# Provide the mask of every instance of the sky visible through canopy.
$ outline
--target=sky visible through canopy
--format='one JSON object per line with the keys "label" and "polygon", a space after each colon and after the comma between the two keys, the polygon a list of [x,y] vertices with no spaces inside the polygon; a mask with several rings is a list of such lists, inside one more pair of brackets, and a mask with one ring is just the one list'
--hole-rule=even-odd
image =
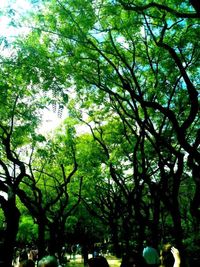
{"label": "sky visible through canopy", "polygon": [[26,29],[17,29],[13,26],[12,26],[8,24],[12,21],[3,13],[7,10],[15,10],[16,12],[15,14],[16,18],[20,14],[30,9],[31,7],[30,3],[28,1],[24,0],[15,0],[17,1],[9,0],[0,0],[0,35],[3,36],[11,37],[23,32]]}
{"label": "sky visible through canopy", "polygon": [[[20,28],[15,28],[17,27],[12,26],[11,22],[11,18],[10,18],[4,14],[6,10],[15,10],[15,13],[12,15],[16,18],[25,12],[33,8],[29,1],[23,0],[0,0],[0,37],[6,37],[11,39],[14,38],[19,34],[27,33],[28,29],[24,27]],[[40,131],[44,133],[50,132],[50,131],[54,129],[60,124],[63,119],[58,117],[57,114],[52,111],[51,107],[50,107],[44,111],[43,118],[43,123],[42,123]],[[10,52],[4,52],[5,54]]]}

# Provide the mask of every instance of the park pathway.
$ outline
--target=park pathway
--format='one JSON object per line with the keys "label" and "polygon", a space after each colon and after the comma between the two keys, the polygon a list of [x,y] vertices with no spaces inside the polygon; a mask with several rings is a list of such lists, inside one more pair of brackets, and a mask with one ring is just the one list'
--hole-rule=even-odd
{"label": "park pathway", "polygon": [[[83,260],[81,256],[82,255],[76,255],[75,259],[71,259],[64,267],[84,267]],[[121,260],[118,259],[113,256],[106,256],[105,254],[105,256],[107,259],[110,267],[119,267],[120,265]],[[19,265],[18,258],[15,265],[14,263],[14,267],[19,267]],[[91,255],[89,255],[89,258],[93,256]],[[67,257],[68,259],[70,258],[68,257]]]}

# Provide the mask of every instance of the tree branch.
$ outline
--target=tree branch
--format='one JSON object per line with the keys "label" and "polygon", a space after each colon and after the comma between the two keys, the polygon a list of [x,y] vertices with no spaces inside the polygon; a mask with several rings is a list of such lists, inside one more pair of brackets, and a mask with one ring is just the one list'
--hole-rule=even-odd
{"label": "tree branch", "polygon": [[[176,17],[181,18],[199,18],[200,16],[199,9],[196,9],[194,5],[193,6],[197,12],[198,13],[190,12],[191,13],[180,12],[174,9],[162,4],[157,4],[159,3],[152,2],[148,4],[144,5],[129,4],[126,3],[122,0],[118,0],[118,1],[122,6],[125,10],[134,11],[139,12],[139,13],[152,8],[157,8],[155,9],[166,11],[171,14],[172,14]],[[194,1],[192,1],[190,2],[194,2]]]}

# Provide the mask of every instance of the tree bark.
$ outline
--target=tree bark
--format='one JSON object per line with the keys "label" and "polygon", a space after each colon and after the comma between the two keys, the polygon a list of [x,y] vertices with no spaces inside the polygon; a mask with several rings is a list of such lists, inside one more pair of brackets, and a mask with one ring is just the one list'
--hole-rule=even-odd
{"label": "tree bark", "polygon": [[4,207],[5,221],[6,223],[5,236],[3,244],[3,251],[2,266],[11,267],[12,267],[13,253],[17,235],[19,223],[20,213],[17,207],[16,208],[15,196],[14,194],[10,197],[8,193],[8,199],[6,205],[5,209]]}

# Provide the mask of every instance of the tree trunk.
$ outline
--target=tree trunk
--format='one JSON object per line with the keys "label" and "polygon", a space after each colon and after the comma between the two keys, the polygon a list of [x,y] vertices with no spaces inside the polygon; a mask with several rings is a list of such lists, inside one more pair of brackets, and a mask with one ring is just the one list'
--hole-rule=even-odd
{"label": "tree trunk", "polygon": [[113,251],[116,256],[116,257],[120,258],[121,256],[121,248],[119,242],[118,233],[118,229],[116,224],[112,222],[111,224],[110,222],[110,227],[112,235],[111,234],[111,238],[113,246],[114,251]]}
{"label": "tree trunk", "polygon": [[160,204],[161,202],[159,192],[159,187],[155,184],[153,184],[153,187],[151,189],[151,195],[153,204],[152,211],[153,215],[153,219],[151,227],[152,238],[154,247],[158,247],[160,240],[160,231],[159,227],[160,211]]}
{"label": "tree trunk", "polygon": [[195,185],[195,191],[192,199],[190,205],[190,212],[193,218],[194,222],[194,226],[195,236],[199,236],[200,222],[200,193],[199,195],[200,187],[200,169],[199,164],[194,161],[194,159],[192,159],[192,156],[189,156],[188,159],[188,165],[191,169],[192,171],[192,175]]}
{"label": "tree trunk", "polygon": [[82,255],[84,262],[84,266],[86,266],[88,262],[88,247],[86,243],[83,243],[82,246]]}
{"label": "tree trunk", "polygon": [[65,244],[64,236],[65,226],[66,225],[61,222],[59,222],[55,220],[53,223],[49,224],[49,229],[50,237],[48,249],[49,249],[49,254],[51,255],[55,255],[56,253],[60,262],[63,260],[62,257],[62,248]]}
{"label": "tree trunk", "polygon": [[38,248],[38,257],[39,261],[46,253],[45,252],[46,243],[45,245],[45,219],[40,218],[40,220],[38,220],[38,246],[37,244]]}
{"label": "tree trunk", "polygon": [[173,208],[171,208],[171,213],[173,221],[174,227],[174,237],[177,245],[179,249],[182,249],[183,245],[182,241],[183,239],[183,232],[181,222],[181,218],[179,206],[176,202],[179,202],[174,200],[173,203]]}
{"label": "tree trunk", "polygon": [[54,225],[55,224],[51,224],[49,227],[50,240],[49,241],[48,246],[48,250],[50,255],[54,255],[56,254],[57,246],[57,233],[56,235],[57,230]]}
{"label": "tree trunk", "polygon": [[20,213],[17,207],[16,208],[15,196],[14,194],[10,197],[8,193],[8,198],[7,202],[6,207],[4,210],[6,226],[5,233],[5,237],[3,243],[3,251],[2,266],[10,267],[12,266],[13,254],[15,243],[18,230],[19,223]]}

